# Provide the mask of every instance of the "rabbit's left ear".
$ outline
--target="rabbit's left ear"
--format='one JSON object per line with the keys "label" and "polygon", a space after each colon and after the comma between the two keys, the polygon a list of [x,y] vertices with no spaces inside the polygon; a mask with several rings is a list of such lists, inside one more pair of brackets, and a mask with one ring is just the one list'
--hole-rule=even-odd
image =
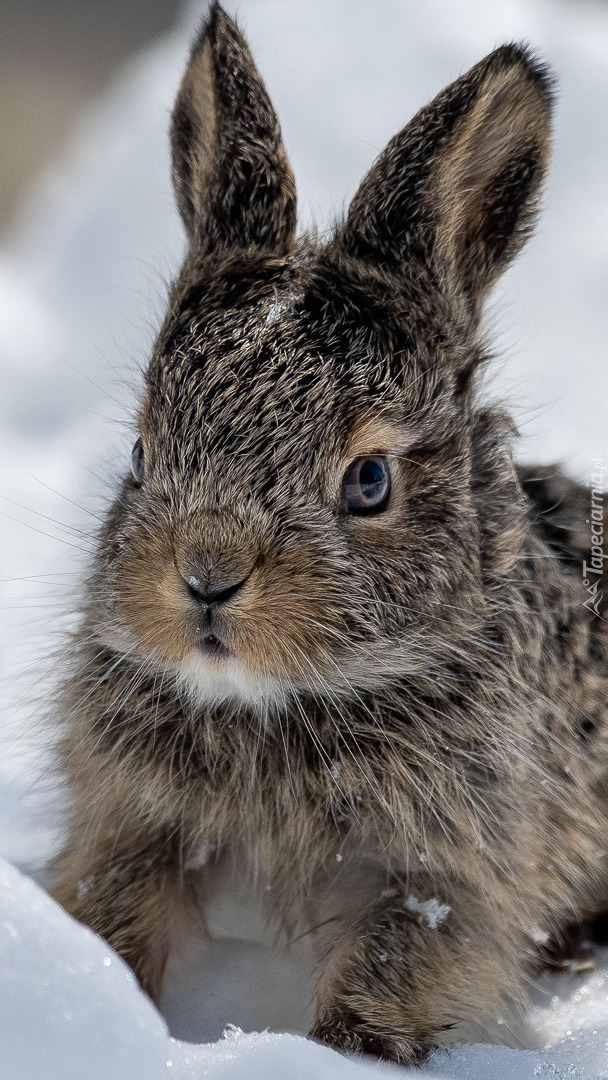
{"label": "rabbit's left ear", "polygon": [[351,255],[403,275],[408,272],[408,263],[423,263],[439,282],[466,294],[475,317],[488,289],[524,243],[534,223],[540,193],[549,158],[552,85],[547,70],[523,47],[514,45],[499,48],[446,89],[394,137],[372,167],[353,200],[346,221],[333,242]]}
{"label": "rabbit's left ear", "polygon": [[193,48],[172,114],[171,141],[174,186],[177,202],[192,247],[207,254],[220,249],[251,248],[286,254],[294,243],[296,222],[296,199],[293,175],[284,150],[279,124],[262,80],[254,64],[246,42],[233,20],[217,4],[213,2]]}

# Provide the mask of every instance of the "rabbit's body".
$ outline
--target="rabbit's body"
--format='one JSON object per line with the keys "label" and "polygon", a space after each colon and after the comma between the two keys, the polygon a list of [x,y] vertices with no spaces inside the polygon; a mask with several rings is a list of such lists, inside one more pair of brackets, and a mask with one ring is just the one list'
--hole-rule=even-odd
{"label": "rabbit's body", "polygon": [[[528,231],[546,158],[548,97],[546,73],[515,46],[499,50],[439,97],[394,139],[358,192],[345,224],[325,246],[294,246],[294,189],[275,118],[241,36],[216,7],[195,48],[176,106],[172,133],[176,187],[191,246],[150,365],[133,470],[108,514],[59,705],[66,722],[61,752],[71,791],[68,840],[54,863],[55,894],[70,911],[108,938],[156,998],[172,935],[190,911],[204,919],[218,882],[236,864],[288,938],[309,932],[320,957],[313,1034],[336,1046],[414,1061],[457,1023],[498,1013],[502,996],[521,990],[543,937],[604,906],[608,897],[608,718],[608,640],[604,622],[586,607],[582,570],[591,494],[558,476],[517,474],[509,450],[509,420],[474,398],[474,370],[486,354],[478,326],[482,296]],[[389,496],[369,502],[389,476]]]}

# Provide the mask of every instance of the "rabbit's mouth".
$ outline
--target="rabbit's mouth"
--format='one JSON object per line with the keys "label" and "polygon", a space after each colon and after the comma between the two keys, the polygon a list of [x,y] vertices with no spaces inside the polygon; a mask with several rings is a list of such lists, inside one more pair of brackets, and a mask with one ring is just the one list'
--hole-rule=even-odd
{"label": "rabbit's mouth", "polygon": [[208,633],[201,637],[200,644],[200,650],[204,655],[218,659],[226,659],[230,658],[234,655],[216,635],[212,633]]}

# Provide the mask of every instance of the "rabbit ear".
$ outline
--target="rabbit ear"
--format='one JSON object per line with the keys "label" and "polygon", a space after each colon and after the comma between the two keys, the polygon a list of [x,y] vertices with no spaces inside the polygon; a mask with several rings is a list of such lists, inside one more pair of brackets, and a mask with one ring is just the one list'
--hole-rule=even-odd
{"label": "rabbit ear", "polygon": [[214,3],[194,45],[186,72],[180,87],[172,116],[171,137],[174,188],[178,205],[192,246],[210,252],[231,247],[265,249],[278,254],[285,254],[294,242],[296,218],[296,199],[293,175],[286,156],[276,115],[244,39],[234,22],[218,4]]}
{"label": "rabbit ear", "polygon": [[485,293],[523,244],[534,223],[538,200],[549,157],[552,84],[548,71],[524,47],[512,45],[499,48],[442,92],[392,139],[360,186],[336,241],[352,255],[403,274],[407,260],[421,261],[442,281],[466,294],[476,315]]}

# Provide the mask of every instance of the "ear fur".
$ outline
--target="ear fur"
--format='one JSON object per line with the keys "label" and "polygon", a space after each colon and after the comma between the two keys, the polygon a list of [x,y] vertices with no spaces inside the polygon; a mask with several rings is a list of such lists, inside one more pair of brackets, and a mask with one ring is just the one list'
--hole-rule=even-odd
{"label": "ear fur", "polygon": [[550,152],[550,121],[552,102],[552,81],[546,68],[522,45],[501,46],[437,96],[388,145],[372,167],[353,199],[346,221],[335,241],[351,255],[398,273],[413,259],[431,267],[436,277],[463,292],[477,315],[486,292],[524,243],[533,226]]}
{"label": "ear fur", "polygon": [[278,120],[246,43],[236,25],[217,3],[213,3],[195,42],[172,114],[171,141],[174,186],[177,202],[191,245],[208,253],[232,247],[262,249],[285,255],[295,242],[296,204],[294,178],[284,150]]}

